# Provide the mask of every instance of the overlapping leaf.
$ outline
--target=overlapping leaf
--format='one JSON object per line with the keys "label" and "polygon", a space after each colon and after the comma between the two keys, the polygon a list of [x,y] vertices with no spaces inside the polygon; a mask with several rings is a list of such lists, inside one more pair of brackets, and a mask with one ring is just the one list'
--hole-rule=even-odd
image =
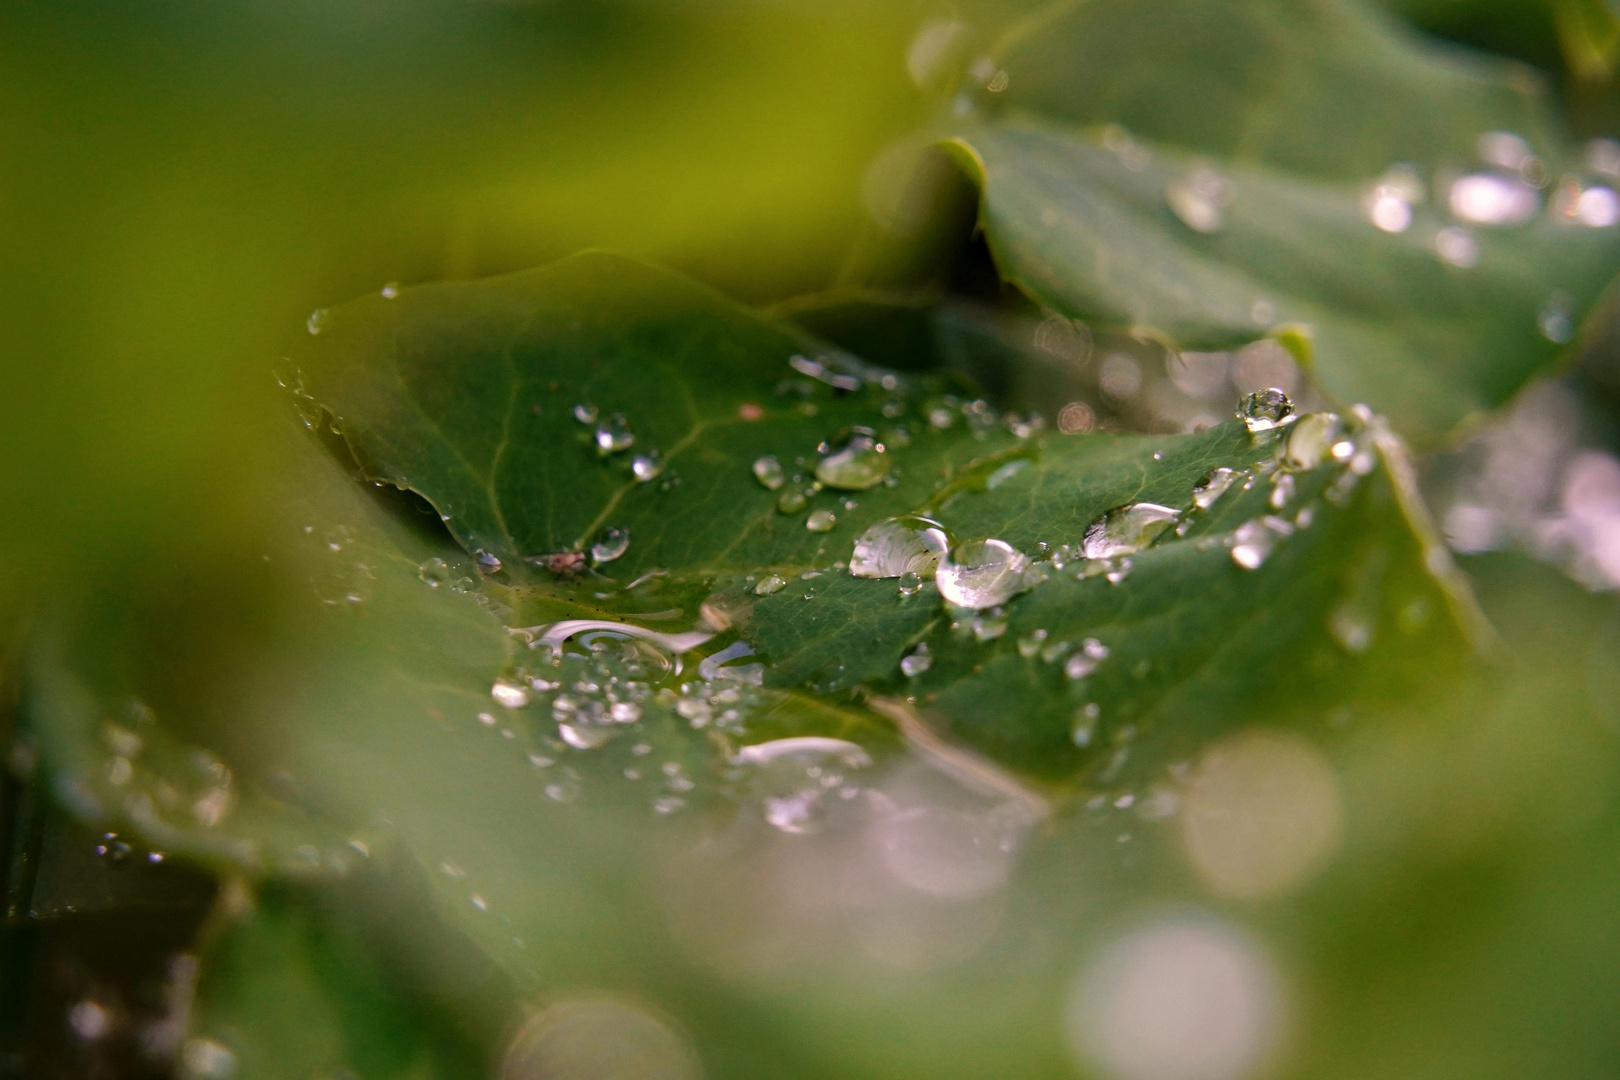
{"label": "overlapping leaf", "polygon": [[[1476,143],[1491,132],[1513,132],[1541,158],[1524,166],[1582,191],[1567,149],[1533,82],[1522,70],[1437,51],[1356,3],[1314,4],[1285,0],[1249,5],[1168,0],[1147,4],[1112,2],[1055,6],[1011,36],[998,58],[998,84],[980,114],[954,123],[955,140],[982,183],[982,223],[1001,272],[1036,299],[1069,315],[1161,331],[1184,348],[1223,348],[1282,329],[1325,389],[1344,401],[1368,401],[1413,436],[1434,437],[1470,414],[1498,405],[1551,358],[1620,265],[1614,227],[1592,227],[1547,208],[1527,223],[1481,228],[1453,218],[1447,204],[1452,180],[1474,170],[1547,204],[1570,195],[1533,194],[1515,174],[1493,173],[1476,158]],[[1379,228],[1366,202],[1388,169],[1399,164],[1420,182]]]}

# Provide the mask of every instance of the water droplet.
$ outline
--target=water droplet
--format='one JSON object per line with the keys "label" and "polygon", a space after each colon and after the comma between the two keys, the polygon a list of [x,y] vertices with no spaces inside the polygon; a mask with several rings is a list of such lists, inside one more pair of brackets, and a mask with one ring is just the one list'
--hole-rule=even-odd
{"label": "water droplet", "polygon": [[624,555],[628,548],[630,541],[628,530],[615,527],[606,530],[599,541],[592,545],[590,552],[592,561],[598,565],[613,561]]}
{"label": "water droplet", "polygon": [[1350,654],[1359,654],[1366,652],[1371,646],[1374,634],[1373,621],[1360,605],[1348,604],[1335,609],[1329,617],[1328,628],[1335,640]]}
{"label": "water droplet", "polygon": [[664,470],[664,462],[661,454],[656,449],[650,449],[645,452],[634,456],[631,463],[632,474],[637,481],[645,483],[658,477]]}
{"label": "water droplet", "polygon": [[870,527],[856,540],[848,571],[852,576],[870,578],[888,578],[911,574],[917,577],[932,577],[941,558],[949,551],[950,539],[943,526],[927,517],[907,515],[884,520]]}
{"label": "water droplet", "polygon": [[382,297],[386,299],[393,299],[398,297],[400,289],[399,282],[389,282],[384,285],[380,291]]}
{"label": "water droplet", "polygon": [[922,643],[901,659],[900,666],[903,674],[909,677],[915,677],[924,673],[932,667],[933,659],[929,647],[926,643]]}
{"label": "water droplet", "polygon": [[755,593],[762,596],[771,595],[786,587],[787,581],[778,574],[772,573],[763,578],[754,588]]}
{"label": "water droplet", "polygon": [[328,309],[320,308],[312,312],[306,321],[306,328],[309,334],[314,335],[320,334],[328,321],[329,313]]}
{"label": "water droplet", "polygon": [[1446,263],[1459,268],[1470,268],[1478,264],[1480,256],[1478,241],[1468,230],[1455,226],[1447,226],[1436,233],[1433,243],[1436,254]]}
{"label": "water droplet", "polygon": [[1250,521],[1242,525],[1233,533],[1231,554],[1234,561],[1244,569],[1253,570],[1259,568],[1267,559],[1275,542],[1275,534],[1259,521]]}
{"label": "water droplet", "polygon": [[444,559],[435,557],[424,562],[420,565],[418,573],[419,578],[431,587],[437,587],[449,581],[451,576],[451,569]]}
{"label": "water droplet", "polygon": [[1223,467],[1218,467],[1203,476],[1194,487],[1192,497],[1194,505],[1200,509],[1207,509],[1215,503],[1233,482],[1237,475],[1234,469]]}
{"label": "water droplet", "polygon": [[843,490],[865,490],[881,483],[888,472],[888,460],[885,448],[868,429],[854,429],[841,439],[842,445],[816,464],[815,474],[818,480],[827,486]]}
{"label": "water droplet", "polygon": [[594,440],[601,456],[626,450],[634,444],[635,438],[628,426],[628,422],[622,414],[615,413],[606,420],[598,423],[594,432]]}
{"label": "water droplet", "polygon": [[1295,415],[1293,403],[1281,388],[1272,387],[1251,393],[1242,399],[1235,415],[1245,423],[1251,433],[1268,431],[1293,422]]}
{"label": "water droplet", "polygon": [[562,721],[557,724],[559,737],[568,745],[579,750],[592,750],[600,748],[610,741],[616,734],[612,728],[592,723],[577,721]]}
{"label": "water droplet", "polygon": [[1112,509],[1093,521],[1086,529],[1082,542],[1083,554],[1090,559],[1103,559],[1132,554],[1152,544],[1155,539],[1179,519],[1179,512],[1172,508],[1150,503],[1137,503]]}
{"label": "water droplet", "polygon": [[1299,469],[1314,469],[1330,457],[1338,459],[1349,456],[1354,447],[1346,441],[1347,427],[1341,417],[1332,412],[1316,412],[1300,417],[1290,433],[1281,456],[1285,465]]}
{"label": "water droplet", "polygon": [[1093,740],[1100,716],[1100,706],[1095,703],[1088,703],[1078,708],[1074,715],[1071,731],[1071,741],[1078,747],[1088,747]]}
{"label": "water droplet", "polygon": [[1452,184],[1448,199],[1450,210],[1457,220],[1478,224],[1500,226],[1523,224],[1534,217],[1540,208],[1538,193],[1535,187],[1520,178],[1493,173],[1477,173],[1461,177]]}
{"label": "water droplet", "polygon": [[199,1080],[229,1080],[237,1074],[237,1059],[235,1053],[223,1044],[213,1039],[197,1037],[186,1040],[181,1056],[186,1072]]}
{"label": "water droplet", "polygon": [[1048,631],[1044,629],[1037,629],[1018,639],[1017,646],[1020,655],[1026,658],[1033,658],[1039,653],[1043,644],[1048,636]]}
{"label": "water droplet", "polygon": [[782,465],[774,455],[765,455],[758,458],[753,462],[752,469],[753,473],[762,485],[773,491],[781,488],[785,482],[785,474]]}
{"label": "water droplet", "polygon": [[599,416],[599,411],[596,405],[587,402],[574,405],[572,412],[576,419],[583,424],[594,424]]}
{"label": "water droplet", "polygon": [[529,701],[529,693],[526,688],[502,680],[494,683],[491,689],[491,696],[500,704],[509,709],[517,709],[526,706]]}
{"label": "water droplet", "polygon": [[1280,510],[1285,507],[1292,498],[1295,492],[1295,479],[1291,473],[1278,473],[1273,479],[1273,489],[1269,497],[1269,504],[1274,509]]}
{"label": "water droplet", "polygon": [[917,573],[907,572],[900,575],[898,582],[898,595],[903,598],[911,597],[920,592],[923,586],[923,580]]}
{"label": "water droplet", "polygon": [[1170,181],[1165,188],[1165,199],[1172,212],[1188,227],[1200,233],[1212,233],[1218,231],[1222,224],[1224,207],[1232,201],[1231,186],[1209,167],[1199,167],[1186,177]]}
{"label": "water droplet", "polygon": [[1029,587],[1028,576],[1030,561],[1023,554],[998,538],[965,542],[956,546],[938,565],[934,579],[941,594],[948,603],[975,610],[998,606]]}
{"label": "water droplet", "polygon": [[1573,337],[1574,327],[1569,297],[1561,293],[1554,293],[1538,310],[1538,327],[1546,339],[1557,344],[1567,343]]}
{"label": "water droplet", "polygon": [[975,617],[972,621],[971,630],[976,640],[982,643],[997,639],[1005,634],[1008,625],[1005,616],[997,609],[991,613]]}
{"label": "water droplet", "polygon": [[807,529],[814,532],[827,532],[832,530],[836,523],[836,515],[830,510],[823,508],[811,512],[804,523]]}
{"label": "water droplet", "polygon": [[783,491],[777,501],[777,511],[787,514],[792,514],[802,511],[808,504],[809,498],[813,491],[800,488],[796,486]]}

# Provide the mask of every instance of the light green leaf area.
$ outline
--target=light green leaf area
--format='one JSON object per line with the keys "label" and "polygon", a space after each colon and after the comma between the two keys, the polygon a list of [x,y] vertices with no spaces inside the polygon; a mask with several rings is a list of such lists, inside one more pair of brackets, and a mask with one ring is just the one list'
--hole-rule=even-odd
{"label": "light green leaf area", "polygon": [[[1561,209],[1584,182],[1522,73],[1423,47],[1358,6],[1282,2],[1246,5],[1167,0],[1150,4],[1102,3],[1059,6],[1034,19],[998,56],[1007,86],[976,114],[953,123],[953,141],[982,185],[981,222],[1000,271],[1035,299],[1069,315],[1159,332],[1184,349],[1225,348],[1277,333],[1337,400],[1369,402],[1413,438],[1433,439],[1469,415],[1498,405],[1553,358],[1620,265],[1615,229],[1582,224]],[[1534,215],[1513,225],[1454,218],[1450,185],[1465,174],[1508,198],[1534,200]],[[1541,160],[1552,183],[1538,192],[1504,169],[1480,163],[1475,146],[1490,131],[1518,134]],[[1378,216],[1370,199],[1380,181],[1400,189]],[[1385,175],[1395,165],[1408,169],[1398,182]],[[1141,47],[1144,34],[1164,47]]]}

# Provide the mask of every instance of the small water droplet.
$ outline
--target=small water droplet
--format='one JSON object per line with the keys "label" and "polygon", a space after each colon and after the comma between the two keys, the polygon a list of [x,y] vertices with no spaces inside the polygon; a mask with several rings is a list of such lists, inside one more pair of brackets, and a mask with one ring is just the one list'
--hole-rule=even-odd
{"label": "small water droplet", "polygon": [[572,411],[576,419],[583,424],[594,424],[599,416],[599,409],[593,404],[587,402],[574,405]]}
{"label": "small water droplet", "polygon": [[768,489],[773,491],[781,488],[785,482],[785,474],[782,465],[774,455],[765,455],[758,458],[753,462],[752,469],[753,473],[760,483]]}
{"label": "small water droplet", "polygon": [[1561,293],[1555,293],[1539,308],[1537,317],[1538,327],[1546,339],[1556,344],[1564,344],[1571,340],[1574,332],[1574,325],[1569,297]]}
{"label": "small water droplet", "polygon": [[843,434],[839,441],[840,445],[816,464],[815,475],[820,482],[830,487],[843,490],[865,490],[881,483],[888,471],[888,460],[884,444],[877,442],[875,436],[870,430],[857,428]]}
{"label": "small water droplet", "polygon": [[998,606],[1029,587],[1028,574],[1031,562],[1023,554],[998,538],[965,542],[956,546],[938,565],[934,579],[943,598],[949,603],[975,610]]}
{"label": "small water droplet", "polygon": [[502,561],[492,553],[481,550],[475,553],[475,560],[481,572],[487,575],[494,575],[502,570]]}
{"label": "small water droplet", "polygon": [[898,595],[903,598],[911,597],[920,592],[923,586],[923,579],[916,573],[909,571],[900,575],[898,582]]}
{"label": "small water droplet", "polygon": [[309,334],[314,335],[320,334],[328,321],[329,311],[325,308],[319,308],[312,312],[306,321],[306,328]]}
{"label": "small water droplet", "polygon": [[448,582],[451,576],[451,570],[447,562],[441,558],[434,557],[427,560],[420,565],[418,572],[419,578],[430,586],[436,588]]}
{"label": "small water droplet", "polygon": [[236,1054],[221,1042],[207,1038],[195,1037],[187,1040],[180,1055],[187,1074],[200,1080],[229,1080],[236,1075],[238,1066]]}
{"label": "small water droplet", "polygon": [[1187,177],[1170,181],[1165,188],[1165,199],[1172,212],[1189,228],[1201,233],[1214,233],[1222,226],[1224,208],[1231,202],[1233,195],[1230,185],[1213,170],[1207,167],[1195,168]]}
{"label": "small water droplet", "polygon": [[1433,242],[1435,252],[1444,262],[1456,267],[1466,269],[1477,265],[1480,257],[1479,243],[1467,229],[1456,226],[1447,226],[1436,233]]}
{"label": "small water droplet", "polygon": [[1093,521],[1086,529],[1082,543],[1083,554],[1090,559],[1103,559],[1132,554],[1148,546],[1180,518],[1179,512],[1172,508],[1150,503],[1137,503],[1114,508]]}
{"label": "small water droplet", "polygon": [[1084,748],[1092,743],[1100,716],[1101,710],[1097,703],[1088,703],[1076,709],[1071,730],[1071,741],[1078,747]]}
{"label": "small water droplet", "polygon": [[1353,451],[1353,444],[1346,442],[1347,426],[1339,415],[1329,412],[1315,412],[1300,417],[1293,427],[1281,455],[1284,465],[1299,469],[1314,469],[1330,458],[1341,459]]}
{"label": "small water droplet", "polygon": [[500,704],[509,709],[517,709],[526,706],[529,701],[529,693],[527,688],[501,680],[494,683],[491,689],[491,696]]}
{"label": "small water droplet", "polygon": [[807,529],[814,532],[827,532],[833,530],[837,519],[835,514],[830,510],[823,508],[811,512],[804,523]]}
{"label": "small water droplet", "polygon": [[777,501],[777,510],[785,514],[792,514],[802,511],[808,504],[809,498],[813,491],[794,486],[783,491]]}
{"label": "small water droplet", "polygon": [[604,456],[629,449],[634,443],[635,437],[629,428],[626,418],[621,414],[615,413],[606,420],[598,423],[594,432],[594,440],[600,454]]}
{"label": "small water droplet", "polygon": [[1005,616],[1001,614],[999,608],[988,614],[977,616],[972,620],[971,630],[976,640],[983,643],[999,638],[1005,634],[1008,625]]}
{"label": "small water droplet", "polygon": [[1483,225],[1500,226],[1523,224],[1535,216],[1540,208],[1539,196],[1535,187],[1518,177],[1492,173],[1477,173],[1461,177],[1452,184],[1448,198],[1451,215],[1462,221]]}
{"label": "small water droplet", "polygon": [[606,530],[600,539],[589,549],[593,563],[599,565],[616,560],[625,554],[630,542],[628,530],[614,527]]}
{"label": "small water droplet", "polygon": [[1275,534],[1260,521],[1251,521],[1243,524],[1232,535],[1231,555],[1234,561],[1244,569],[1253,570],[1259,568],[1267,559],[1275,542]]}
{"label": "small water droplet", "polygon": [[909,677],[915,677],[924,673],[930,669],[933,661],[930,649],[926,643],[922,643],[901,659],[900,666],[903,674]]}
{"label": "small water droplet", "polygon": [[888,578],[911,574],[917,577],[932,576],[940,560],[949,550],[950,538],[941,523],[925,517],[907,515],[887,519],[868,528],[856,541],[849,565],[849,572],[852,576],[870,578]]}
{"label": "small water droplet", "polygon": [[1333,611],[1329,618],[1328,627],[1332,637],[1350,654],[1363,654],[1371,647],[1374,635],[1373,620],[1360,605],[1346,604]]}
{"label": "small water droplet", "polygon": [[1252,434],[1271,430],[1293,422],[1295,418],[1294,406],[1284,390],[1272,387],[1251,393],[1241,400],[1236,413],[1237,417],[1243,421]]}
{"label": "small water droplet", "polygon": [[762,596],[771,595],[786,587],[787,580],[778,574],[772,573],[763,578],[754,588],[755,593]]}
{"label": "small water droplet", "polygon": [[1020,655],[1026,658],[1034,658],[1040,651],[1048,636],[1048,631],[1044,629],[1037,629],[1018,639],[1017,646]]}
{"label": "small water droplet", "polygon": [[1225,467],[1218,467],[1203,476],[1194,487],[1192,497],[1194,505],[1200,509],[1207,509],[1214,504],[1229,487],[1237,476],[1235,470]]}
{"label": "small water droplet", "polygon": [[380,291],[383,298],[388,299],[393,299],[398,297],[400,289],[398,282],[389,282],[384,285]]}
{"label": "small water droplet", "polygon": [[557,726],[559,737],[568,745],[579,750],[593,750],[602,747],[614,737],[615,733],[612,728],[592,723],[573,721],[561,721]]}
{"label": "small water droplet", "polygon": [[649,449],[645,452],[632,457],[631,468],[632,474],[637,481],[643,483],[653,480],[664,472],[664,462],[661,454],[656,449]]}
{"label": "small water droplet", "polygon": [[1292,498],[1295,492],[1295,479],[1291,473],[1280,473],[1273,477],[1273,488],[1268,500],[1271,507],[1280,510],[1285,507]]}

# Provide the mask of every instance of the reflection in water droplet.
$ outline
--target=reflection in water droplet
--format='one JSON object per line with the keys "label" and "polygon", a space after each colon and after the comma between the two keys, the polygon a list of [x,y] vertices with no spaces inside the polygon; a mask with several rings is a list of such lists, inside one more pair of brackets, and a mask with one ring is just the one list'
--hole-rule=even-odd
{"label": "reflection in water droplet", "polygon": [[786,587],[787,581],[778,574],[772,573],[760,580],[754,589],[755,594],[762,596],[771,595]]}
{"label": "reflection in water droplet", "polygon": [[827,532],[833,530],[837,519],[835,514],[830,510],[823,508],[811,512],[806,519],[805,526],[808,530],[815,532]]}
{"label": "reflection in water droplet", "polygon": [[1110,510],[1092,522],[1086,529],[1082,543],[1083,554],[1090,559],[1103,559],[1132,554],[1148,546],[1179,519],[1179,512],[1172,508],[1150,503],[1135,503]]}
{"label": "reflection in water droplet", "polygon": [[593,562],[598,565],[613,561],[623,556],[627,551],[630,541],[628,530],[615,527],[606,530],[600,540],[593,544],[590,553]]}
{"label": "reflection in water droplet", "polygon": [[635,436],[630,430],[626,418],[621,414],[615,413],[606,420],[597,424],[594,433],[594,440],[600,454],[605,455],[629,449],[635,443]]}
{"label": "reflection in water droplet", "polygon": [[888,472],[888,462],[885,445],[876,441],[873,434],[863,429],[850,434],[840,447],[817,463],[815,473],[820,482],[830,487],[842,490],[866,490],[881,483]]}
{"label": "reflection in water droplet", "polygon": [[774,455],[765,455],[756,459],[752,465],[752,472],[763,486],[773,491],[781,488],[785,482],[785,473],[781,464]]}
{"label": "reflection in water droplet", "polygon": [[941,524],[925,517],[907,515],[888,519],[869,527],[856,541],[848,570],[852,576],[870,578],[891,578],[910,573],[917,576],[932,576],[940,560],[948,551],[951,540]]}
{"label": "reflection in water droplet", "polygon": [[685,1039],[664,1021],[639,1008],[609,999],[583,998],[556,1003],[526,1022],[509,1044],[499,1067],[498,1080],[700,1080],[703,1071]]}
{"label": "reflection in water droplet", "polygon": [[933,659],[929,647],[926,643],[922,643],[901,659],[900,666],[903,674],[909,677],[915,677],[926,672],[932,667]]}
{"label": "reflection in water droplet", "polygon": [[1029,577],[1030,563],[1027,557],[1000,539],[970,541],[960,544],[941,560],[935,574],[935,582],[943,598],[949,603],[976,610],[1000,605],[1030,587]]}
{"label": "reflection in water droplet", "polygon": [[1251,433],[1268,431],[1293,422],[1295,414],[1293,403],[1281,388],[1271,387],[1250,394],[1243,398],[1235,415],[1245,423]]}

